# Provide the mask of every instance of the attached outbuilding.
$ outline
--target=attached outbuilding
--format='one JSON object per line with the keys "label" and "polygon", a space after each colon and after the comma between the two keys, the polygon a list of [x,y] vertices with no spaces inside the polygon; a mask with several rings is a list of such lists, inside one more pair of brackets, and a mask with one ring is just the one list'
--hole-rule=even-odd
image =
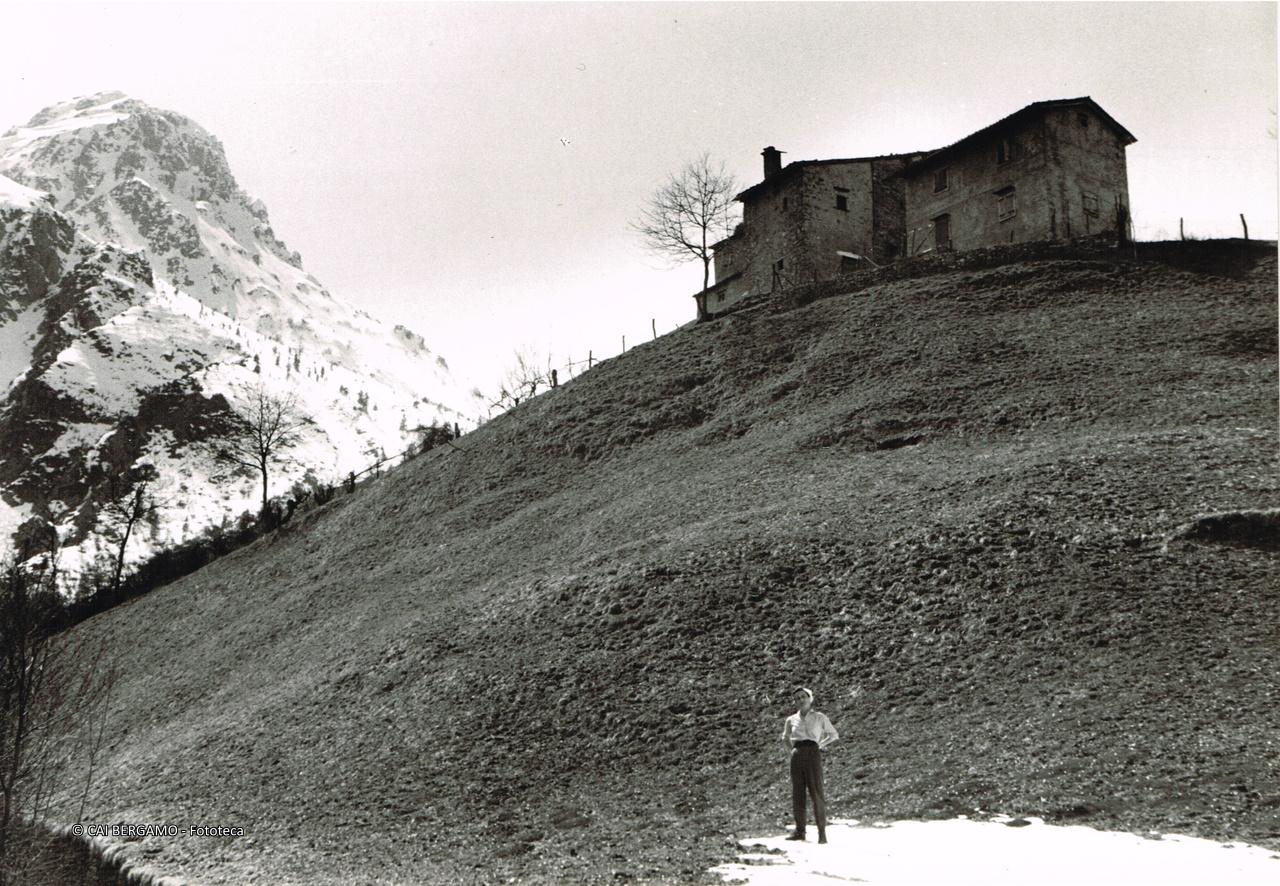
{"label": "attached outbuilding", "polygon": [[922,158],[922,154],[800,161],[781,166],[781,152],[773,147],[764,148],[764,180],[736,195],[743,206],[743,219],[731,236],[713,245],[716,284],[697,297],[710,315],[723,310],[750,294],[780,290],[833,277],[848,269],[850,255],[864,256],[879,264],[891,261],[900,256],[905,212],[903,180],[899,177],[910,161]]}

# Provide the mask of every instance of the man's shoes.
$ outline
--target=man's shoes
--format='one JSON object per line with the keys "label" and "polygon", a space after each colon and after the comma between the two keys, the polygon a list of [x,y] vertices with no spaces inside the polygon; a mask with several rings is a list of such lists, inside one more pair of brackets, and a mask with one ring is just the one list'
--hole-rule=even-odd
{"label": "man's shoes", "polygon": [[795,831],[785,838],[787,841],[804,841],[806,837],[804,832]]}

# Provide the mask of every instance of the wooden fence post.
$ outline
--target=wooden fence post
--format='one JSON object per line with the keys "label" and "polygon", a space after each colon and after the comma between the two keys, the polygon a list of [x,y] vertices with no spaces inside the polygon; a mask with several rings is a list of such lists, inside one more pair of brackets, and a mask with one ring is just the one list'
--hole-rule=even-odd
{"label": "wooden fence post", "polygon": [[[651,318],[651,326],[655,342],[657,338],[656,327],[656,318]],[[1247,240],[1247,234],[1246,237]]]}
{"label": "wooden fence post", "polygon": [[1180,217],[1179,222],[1179,228],[1180,240],[1185,240],[1185,237],[1183,223],[1183,218]]}
{"label": "wooden fence post", "polygon": [[1244,239],[1248,241],[1249,237],[1247,223],[1243,214],[1244,213],[1240,213],[1240,219],[1242,224],[1244,235]]}
{"label": "wooden fence post", "polygon": [[626,349],[626,339],[624,334],[622,337],[622,352],[625,353]]}
{"label": "wooden fence post", "polygon": [[588,361],[588,369],[590,370],[593,366],[593,351],[589,350]]}

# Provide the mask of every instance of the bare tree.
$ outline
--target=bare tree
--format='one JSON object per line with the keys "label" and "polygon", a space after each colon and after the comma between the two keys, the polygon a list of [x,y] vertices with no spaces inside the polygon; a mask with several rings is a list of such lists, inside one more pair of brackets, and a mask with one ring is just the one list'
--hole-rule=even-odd
{"label": "bare tree", "polygon": [[667,182],[652,194],[632,228],[641,236],[650,250],[677,263],[697,259],[704,265],[703,290],[709,286],[713,243],[732,233],[736,218],[734,197],[738,189],[737,184],[721,162],[714,164],[706,152],[685,164],[679,172],[670,175]]}
{"label": "bare tree", "polygon": [[0,565],[0,886],[44,881],[32,867],[52,816],[82,815],[106,731],[106,724],[116,672],[103,653],[104,646],[87,647],[68,632],[57,634],[64,610],[57,589],[56,559],[52,552],[42,561],[11,558]]}
{"label": "bare tree", "polygon": [[259,386],[252,390],[244,406],[234,411],[238,422],[216,450],[218,459],[257,471],[262,477],[262,516],[267,515],[269,506],[268,488],[270,471],[273,465],[288,463],[287,452],[301,441],[303,429],[313,423],[311,418],[301,415],[295,395],[278,396]]}
{"label": "bare tree", "polygon": [[[517,406],[524,400],[535,397],[540,387],[550,387],[550,368],[544,370],[540,368],[540,360],[527,348],[516,350],[514,362],[507,370],[500,381],[497,394],[489,405],[491,410],[495,408],[503,410]],[[548,355],[547,362],[549,368],[551,359]]]}
{"label": "bare tree", "polygon": [[116,548],[109,589],[113,595],[118,591],[123,571],[127,547],[137,525],[154,517],[156,509],[154,497],[148,494],[148,482],[143,480],[129,490],[123,478],[113,477],[108,486],[108,497],[99,512],[104,521],[103,534]]}

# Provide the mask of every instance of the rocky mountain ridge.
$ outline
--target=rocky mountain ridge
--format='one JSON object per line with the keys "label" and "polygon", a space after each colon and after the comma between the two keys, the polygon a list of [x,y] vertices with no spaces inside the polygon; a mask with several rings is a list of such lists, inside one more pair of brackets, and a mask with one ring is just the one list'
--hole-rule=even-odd
{"label": "rocky mountain ridge", "polygon": [[227,427],[231,411],[257,387],[294,396],[315,425],[272,484],[272,494],[362,469],[383,454],[401,451],[421,424],[467,422],[469,397],[421,336],[400,326],[392,328],[333,296],[303,266],[301,257],[276,235],[265,206],[238,187],[220,141],[191,120],[114,92],[50,106],[0,138],[0,541],[11,542],[58,533],[64,567],[73,570],[102,555],[98,510],[108,479],[123,476],[126,486],[147,479],[160,504],[158,518],[131,551],[131,559],[254,507],[254,477],[232,474],[212,457],[213,440]]}

